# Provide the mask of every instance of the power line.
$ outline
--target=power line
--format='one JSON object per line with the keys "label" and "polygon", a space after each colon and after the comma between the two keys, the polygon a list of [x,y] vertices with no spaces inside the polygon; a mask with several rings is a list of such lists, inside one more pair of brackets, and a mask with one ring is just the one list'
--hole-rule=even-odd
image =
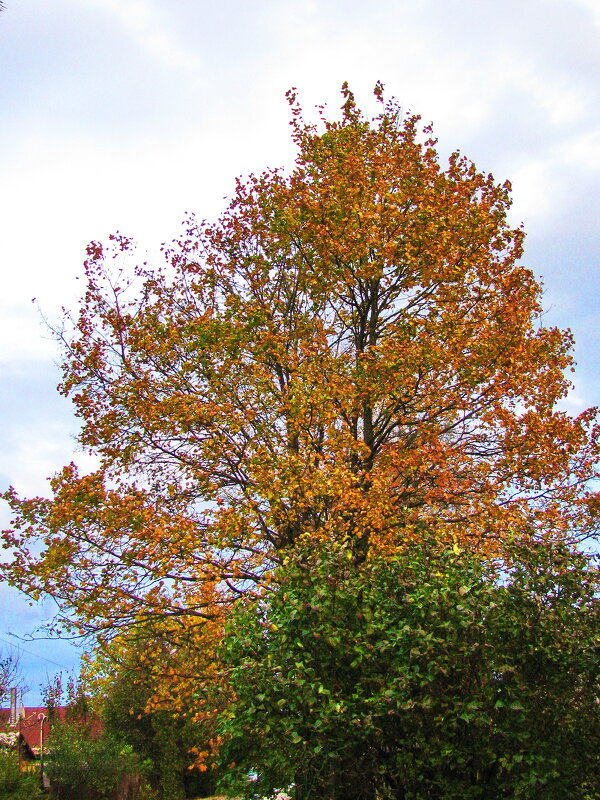
{"label": "power line", "polygon": [[62,669],[69,669],[66,665],[59,663],[40,655],[33,652],[19,645],[17,645],[1,636],[0,635],[0,640],[5,642],[10,646],[17,650],[22,651],[38,659],[43,660],[54,665],[59,667]]}

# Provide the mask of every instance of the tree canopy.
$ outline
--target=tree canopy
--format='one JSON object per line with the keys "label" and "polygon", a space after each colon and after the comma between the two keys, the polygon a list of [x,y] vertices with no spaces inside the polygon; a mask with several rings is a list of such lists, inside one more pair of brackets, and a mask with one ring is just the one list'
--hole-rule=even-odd
{"label": "tree canopy", "polygon": [[72,400],[81,421],[80,447],[98,457],[98,469],[83,476],[72,463],[52,477],[50,498],[20,499],[12,489],[4,495],[13,508],[13,524],[3,536],[15,559],[3,568],[7,578],[33,596],[49,592],[84,631],[106,632],[164,617],[174,638],[218,616],[220,606],[265,583],[289,550],[301,543],[346,542],[358,564],[374,555],[393,554],[426,535],[492,555],[507,534],[547,541],[593,535],[598,501],[590,482],[597,475],[598,433],[595,409],[571,417],[557,405],[571,387],[565,373],[572,365],[570,333],[543,325],[540,284],[520,263],[524,233],[509,225],[510,187],[481,172],[457,151],[442,167],[431,131],[375,90],[381,112],[371,120],[360,111],[346,85],[340,119],[306,123],[293,91],[288,94],[298,158],[289,174],[278,168],[238,181],[228,207],[215,224],[188,219],[181,239],[165,247],[163,264],[141,263],[132,241],[119,234],[88,246],[86,291],[76,315],[67,316],[62,333],[64,378],[59,389]]}

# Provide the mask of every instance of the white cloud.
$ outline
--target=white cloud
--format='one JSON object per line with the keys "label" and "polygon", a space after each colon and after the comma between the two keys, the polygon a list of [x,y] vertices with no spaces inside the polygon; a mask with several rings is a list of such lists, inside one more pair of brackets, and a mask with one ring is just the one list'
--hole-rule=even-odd
{"label": "white cloud", "polygon": [[568,74],[550,77],[541,71],[535,57],[522,54],[517,58],[513,55],[499,52],[494,66],[497,89],[516,91],[529,96],[532,105],[541,108],[546,119],[552,126],[575,125],[585,114],[593,99],[589,90],[579,84]]}
{"label": "white cloud", "polygon": [[556,157],[557,162],[566,165],[575,165],[584,170],[600,170],[600,125],[598,129],[586,131],[580,135],[568,139],[562,143],[557,152]]}
{"label": "white cloud", "polygon": [[538,160],[536,161],[529,161],[512,173],[511,180],[513,191],[513,205],[511,211],[512,218],[517,222],[527,220],[529,225],[542,222],[551,218],[556,209],[554,199],[559,190],[552,169],[552,162],[548,160]]}
{"label": "white cloud", "polygon": [[114,16],[138,42],[143,48],[156,57],[167,67],[186,70],[199,70],[202,66],[202,61],[197,53],[189,51],[172,35],[166,29],[168,16],[160,12],[156,5],[148,0],[85,0],[89,5],[94,6]]}
{"label": "white cloud", "polygon": [[600,0],[575,0],[575,2],[582,6],[591,12],[595,25],[600,26]]}
{"label": "white cloud", "polygon": [[583,206],[589,204],[589,195],[581,180],[577,180],[578,175],[585,175],[589,179],[591,173],[600,171],[600,129],[587,131],[581,134],[563,138],[555,145],[537,158],[529,158],[513,171],[511,177],[514,201],[512,215],[516,221],[527,220],[529,225],[536,225],[546,228],[559,224],[569,216],[568,211],[574,206]]}

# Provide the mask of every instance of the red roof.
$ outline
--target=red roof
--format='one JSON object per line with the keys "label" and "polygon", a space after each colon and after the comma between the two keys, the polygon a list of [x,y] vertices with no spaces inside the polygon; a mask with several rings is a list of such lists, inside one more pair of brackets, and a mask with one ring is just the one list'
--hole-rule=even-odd
{"label": "red roof", "polygon": [[[26,707],[16,726],[10,728],[20,731],[34,754],[39,755],[41,746],[40,742],[41,728],[43,718],[43,733],[44,751],[48,746],[51,735],[51,728],[48,718],[48,711],[46,707]],[[10,709],[0,709],[0,729],[9,729]],[[54,710],[55,718],[61,722],[65,720],[67,707],[56,707]],[[100,730],[100,721],[95,717],[92,726],[94,734]]]}

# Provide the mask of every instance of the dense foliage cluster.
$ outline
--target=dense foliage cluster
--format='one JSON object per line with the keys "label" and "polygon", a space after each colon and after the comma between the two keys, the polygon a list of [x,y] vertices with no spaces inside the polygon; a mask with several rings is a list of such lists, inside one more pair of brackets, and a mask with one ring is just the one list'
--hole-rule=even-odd
{"label": "dense foliage cluster", "polygon": [[85,726],[72,723],[55,723],[52,733],[51,755],[47,765],[47,773],[50,779],[53,796],[62,800],[120,800],[127,798],[134,800],[153,800],[144,777],[146,767],[130,745],[124,742],[123,738],[105,731],[93,733]]}
{"label": "dense foliage cluster", "polygon": [[14,751],[0,748],[0,800],[40,800],[44,796],[41,790],[38,772],[27,772],[21,770],[17,755]]}
{"label": "dense foliage cluster", "polygon": [[[305,552],[282,567],[273,591],[236,609],[226,639],[226,660],[235,700],[223,717],[222,732],[228,737],[221,759],[232,764],[224,782],[232,795],[252,798],[271,794],[275,787],[296,786],[296,798],[395,798],[399,800],[449,800],[519,798],[558,800],[600,796],[600,671],[598,572],[585,558],[562,547],[510,546],[510,561],[483,561],[457,549],[444,550],[429,540],[389,559],[377,558],[358,568],[345,546],[325,553]],[[259,770],[256,781],[247,780],[253,769]]]}

